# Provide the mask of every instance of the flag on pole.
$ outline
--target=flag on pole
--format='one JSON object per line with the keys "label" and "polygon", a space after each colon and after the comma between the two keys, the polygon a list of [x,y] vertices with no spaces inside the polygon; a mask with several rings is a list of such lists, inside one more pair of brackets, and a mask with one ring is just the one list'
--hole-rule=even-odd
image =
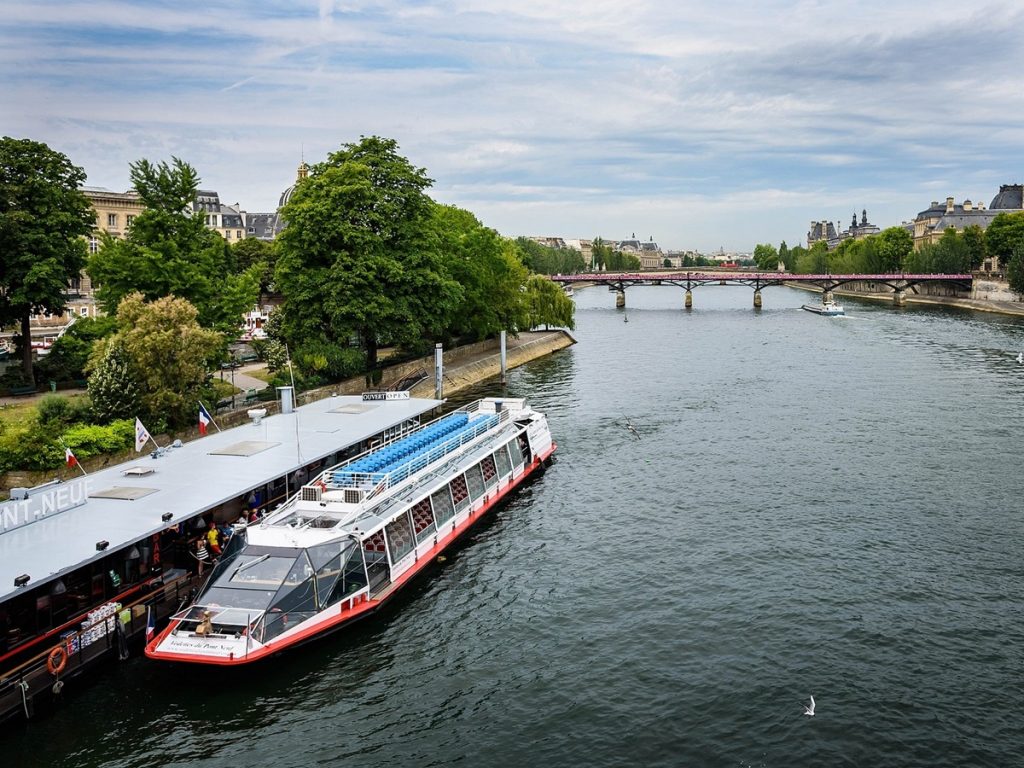
{"label": "flag on pole", "polygon": [[65,447],[65,453],[66,463],[67,467],[72,467],[77,465],[78,461],[71,449],[69,447]]}
{"label": "flag on pole", "polygon": [[135,448],[137,452],[141,452],[146,443],[151,439],[151,436],[138,417],[137,416],[135,427]]}
{"label": "flag on pole", "polygon": [[147,643],[150,642],[155,632],[155,617],[152,611],[152,606],[147,604],[147,621],[145,633],[145,638]]}
{"label": "flag on pole", "polygon": [[212,420],[209,414],[202,403],[199,403],[199,430],[201,435],[206,435],[208,427]]}

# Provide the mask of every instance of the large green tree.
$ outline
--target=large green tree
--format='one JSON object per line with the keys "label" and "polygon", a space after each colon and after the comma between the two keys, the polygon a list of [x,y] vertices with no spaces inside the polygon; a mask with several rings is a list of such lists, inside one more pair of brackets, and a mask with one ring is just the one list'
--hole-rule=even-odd
{"label": "large green tree", "polygon": [[754,249],[753,254],[754,261],[759,270],[765,271],[769,271],[777,269],[779,261],[779,253],[773,245],[769,244],[757,244]]}
{"label": "large green tree", "polygon": [[1001,264],[1006,264],[1019,245],[1024,244],[1024,211],[1015,213],[999,213],[992,221],[985,232],[985,242],[988,253],[998,257]]}
{"label": "large green tree", "polygon": [[70,279],[78,275],[85,263],[86,244],[83,238],[94,229],[95,215],[89,202],[79,188],[87,177],[83,169],[73,165],[66,156],[39,142],[3,137],[0,141],[0,325],[16,322],[20,324],[23,375],[30,381],[33,376],[30,323],[32,314],[46,312],[58,314],[66,309],[66,292]]}
{"label": "large green tree", "polygon": [[545,276],[535,274],[528,278],[525,287],[529,327],[534,328],[542,325],[546,327],[551,325],[573,329],[575,304],[565,293],[561,286]]}
{"label": "large green tree", "polygon": [[902,271],[904,262],[913,249],[913,239],[910,233],[901,226],[886,228],[877,236],[879,265],[885,273],[894,273]]}
{"label": "large green tree", "polygon": [[1007,278],[1010,288],[1020,296],[1024,296],[1024,242],[1013,251],[1007,266]]}
{"label": "large green tree", "polygon": [[191,212],[200,180],[195,169],[178,157],[170,162],[152,163],[144,158],[130,165],[131,181],[146,209],[136,217],[124,240],[105,235],[100,250],[89,259],[88,272],[98,286],[97,298],[106,312],[113,314],[124,297],[138,291],[149,301],[172,295],[186,299],[195,306],[201,324],[229,333],[240,330],[242,313],[255,304],[265,267],[254,265],[236,274],[230,247],[218,233],[206,227],[204,212]]}
{"label": "large green tree", "polygon": [[[123,298],[117,309],[117,332],[97,345],[92,363],[93,377],[102,374],[117,380],[130,380],[137,385],[139,403],[145,416],[157,423],[163,422],[171,426],[183,426],[193,421],[197,401],[204,396],[207,374],[214,362],[223,357],[224,340],[221,334],[199,326],[197,309],[185,299],[168,295],[148,303],[141,293],[133,293]],[[128,417],[136,414],[111,412],[103,414],[108,418]],[[134,402],[125,398],[124,403]]]}
{"label": "large green tree", "polygon": [[281,212],[288,225],[279,239],[275,283],[285,300],[281,309],[283,333],[292,344],[317,343],[336,344],[356,333],[365,351],[367,366],[375,368],[378,345],[387,343],[415,347],[444,334],[462,293],[457,283],[447,275],[430,228],[434,203],[425,193],[432,180],[400,154],[395,140],[373,136],[349,143],[312,168],[308,177],[297,184],[291,199]]}
{"label": "large green tree", "polygon": [[451,334],[479,339],[486,338],[504,330],[514,333],[524,327],[527,321],[522,289],[528,272],[518,258],[516,246],[493,230],[483,226],[472,213],[454,206],[435,205],[433,221],[434,228],[447,273],[460,285],[463,295],[451,318]]}

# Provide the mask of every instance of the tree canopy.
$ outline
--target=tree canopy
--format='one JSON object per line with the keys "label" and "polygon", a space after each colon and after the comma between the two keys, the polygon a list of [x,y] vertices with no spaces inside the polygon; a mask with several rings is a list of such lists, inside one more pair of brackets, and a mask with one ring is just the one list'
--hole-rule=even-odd
{"label": "tree canopy", "polygon": [[527,279],[525,287],[529,327],[535,328],[541,325],[574,328],[574,303],[565,293],[561,286],[545,276],[534,274]]}
{"label": "tree canopy", "polygon": [[0,324],[20,322],[23,376],[29,381],[33,376],[30,325],[31,315],[45,312],[59,314],[66,308],[66,291],[71,278],[78,276],[86,260],[86,243],[83,238],[93,230],[96,218],[91,205],[79,188],[86,178],[85,170],[76,166],[64,155],[39,142],[3,137],[0,141]]}
{"label": "tree canopy", "polygon": [[771,271],[777,269],[779,261],[779,253],[773,245],[769,244],[757,244],[754,249],[753,254],[753,258],[756,265],[761,271]]}
{"label": "tree canopy", "polygon": [[1012,256],[1015,249],[1024,243],[1024,211],[1014,213],[1001,213],[995,216],[985,232],[985,242],[988,254],[998,257],[1001,264],[1006,264]]}
{"label": "tree canopy", "polygon": [[336,344],[357,333],[369,367],[375,367],[379,344],[422,345],[425,338],[443,335],[463,291],[446,273],[430,229],[434,204],[425,193],[432,181],[399,153],[396,141],[374,136],[346,145],[312,168],[308,177],[298,183],[282,215],[288,223],[279,240],[275,282],[285,299],[281,309],[283,334],[294,344]]}
{"label": "tree canopy", "polygon": [[172,158],[172,162],[152,163],[144,158],[130,165],[131,180],[146,208],[133,222],[123,240],[103,233],[101,249],[89,259],[88,272],[98,287],[95,295],[105,312],[113,314],[125,296],[136,291],[149,301],[172,295],[186,299],[195,306],[201,324],[229,333],[239,330],[241,314],[255,303],[265,267],[253,265],[240,274],[233,271],[234,259],[227,243],[218,233],[206,227],[204,214],[191,212],[200,180],[194,168],[179,158]]}
{"label": "tree canopy", "polygon": [[[141,293],[133,293],[123,298],[117,310],[118,331],[97,345],[92,363],[93,373],[89,386],[101,374],[117,381],[130,381],[136,385],[142,414],[115,412],[105,414],[109,419],[143,415],[158,423],[180,426],[190,423],[194,416],[197,401],[203,396],[208,369],[223,356],[223,338],[219,333],[200,327],[197,309],[185,299],[169,295],[148,303]],[[135,398],[125,398],[125,407],[133,403]]]}

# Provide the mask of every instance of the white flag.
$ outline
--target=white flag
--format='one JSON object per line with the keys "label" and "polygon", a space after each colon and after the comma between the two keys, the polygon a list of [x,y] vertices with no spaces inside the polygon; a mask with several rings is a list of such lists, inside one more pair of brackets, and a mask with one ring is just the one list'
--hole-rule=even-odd
{"label": "white flag", "polygon": [[141,451],[150,439],[150,435],[139,418],[136,418],[135,431],[135,448],[137,452]]}

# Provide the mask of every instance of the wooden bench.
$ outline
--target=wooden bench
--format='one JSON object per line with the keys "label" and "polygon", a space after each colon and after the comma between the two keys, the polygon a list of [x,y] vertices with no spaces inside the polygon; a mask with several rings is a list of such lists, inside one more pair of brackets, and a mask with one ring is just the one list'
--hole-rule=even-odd
{"label": "wooden bench", "polygon": [[36,386],[31,384],[25,385],[13,386],[9,388],[9,394],[12,396],[22,396],[34,394],[36,393]]}

